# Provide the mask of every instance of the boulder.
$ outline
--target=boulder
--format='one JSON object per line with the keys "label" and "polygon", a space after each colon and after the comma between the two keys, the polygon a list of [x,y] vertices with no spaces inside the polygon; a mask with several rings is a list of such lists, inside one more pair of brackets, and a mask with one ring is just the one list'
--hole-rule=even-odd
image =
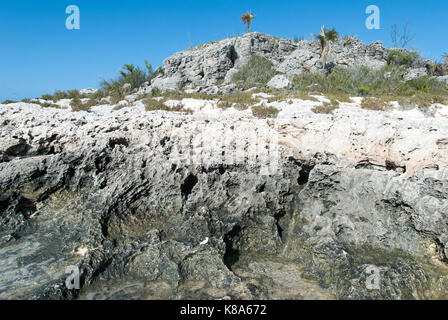
{"label": "boulder", "polygon": [[291,82],[286,76],[282,75],[276,75],[268,82],[267,86],[271,88],[280,89],[285,89],[285,88],[289,89],[292,87],[292,83]]}

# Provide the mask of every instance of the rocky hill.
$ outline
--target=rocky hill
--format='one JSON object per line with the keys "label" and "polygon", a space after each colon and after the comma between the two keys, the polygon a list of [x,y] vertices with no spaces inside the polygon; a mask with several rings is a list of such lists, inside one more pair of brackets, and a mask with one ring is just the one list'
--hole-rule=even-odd
{"label": "rocky hill", "polygon": [[[352,97],[333,106],[330,98],[320,95],[277,96],[255,91],[229,97],[194,95],[187,92],[229,92],[236,89],[228,79],[254,55],[263,55],[287,79],[297,73],[322,70],[318,44],[313,42],[280,40],[256,32],[245,36],[202,46],[177,54],[165,60],[163,73],[139,90],[183,88],[186,92],[142,100],[135,93],[117,104],[100,104],[86,111],[72,112],[69,99],[58,100],[49,107],[39,100],[0,105],[0,299],[278,299],[448,299],[448,108],[439,102],[409,106],[393,102],[385,110],[363,106],[363,97]],[[366,46],[359,40],[347,38],[334,45],[332,62],[336,65],[349,67],[360,64],[380,68],[388,62],[388,52],[379,42]],[[81,290],[67,288],[66,280],[73,267],[79,270]],[[408,69],[410,73],[426,72],[425,61],[416,59]]]}
{"label": "rocky hill", "polygon": [[[222,92],[226,93],[234,91],[235,87],[232,83],[232,76],[241,67],[245,65],[252,56],[256,55],[264,57],[274,64],[275,70],[289,78],[294,75],[317,72],[322,70],[321,50],[318,41],[297,41],[275,38],[269,35],[253,32],[240,37],[227,39],[217,42],[200,46],[186,51],[180,52],[166,59],[163,64],[163,74],[155,79],[149,89],[156,88],[163,90],[191,89],[197,92],[214,93]],[[334,66],[351,67],[364,66],[374,69],[378,69],[386,65],[389,53],[380,41],[365,45],[363,41],[349,36],[335,43],[332,49],[331,62]],[[426,66],[432,62],[417,57],[408,67],[408,74],[405,78],[410,79],[428,74]]]}

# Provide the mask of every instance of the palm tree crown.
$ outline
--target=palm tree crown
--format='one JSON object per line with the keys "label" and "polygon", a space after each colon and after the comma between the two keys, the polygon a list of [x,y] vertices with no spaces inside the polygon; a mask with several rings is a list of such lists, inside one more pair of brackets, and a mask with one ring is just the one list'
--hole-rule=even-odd
{"label": "palm tree crown", "polygon": [[248,13],[242,15],[241,19],[240,19],[242,23],[247,23],[247,33],[250,33],[250,26],[252,21],[255,17],[255,16],[252,12],[248,12]]}

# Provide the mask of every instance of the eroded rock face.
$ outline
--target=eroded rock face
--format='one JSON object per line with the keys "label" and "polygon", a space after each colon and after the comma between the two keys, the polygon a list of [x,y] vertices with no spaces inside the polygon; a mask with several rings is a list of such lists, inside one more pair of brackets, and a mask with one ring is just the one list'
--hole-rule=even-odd
{"label": "eroded rock face", "polygon": [[[400,299],[448,298],[447,244],[448,220],[447,124],[442,118],[398,118],[392,114],[348,108],[339,110],[333,116],[308,114],[296,119],[259,120],[243,117],[212,119],[162,112],[117,112],[106,115],[39,108],[35,105],[13,104],[0,107],[0,128],[1,152],[8,155],[0,165],[0,298],[53,299],[188,298],[205,299],[283,298],[302,299],[369,298]],[[64,284],[67,266],[78,266],[81,276],[82,290],[68,290]],[[365,284],[371,280],[366,272],[372,265],[379,273],[379,287],[373,289]],[[201,162],[191,154],[199,150],[206,155]],[[222,146],[218,143],[224,137],[228,138]],[[227,161],[230,151],[235,161]]]}

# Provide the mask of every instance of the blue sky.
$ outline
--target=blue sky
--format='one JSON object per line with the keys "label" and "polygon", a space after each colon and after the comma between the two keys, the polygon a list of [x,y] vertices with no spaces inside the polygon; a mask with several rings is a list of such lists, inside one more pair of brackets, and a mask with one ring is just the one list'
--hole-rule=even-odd
{"label": "blue sky", "polygon": [[[2,0],[0,4],[0,100],[30,98],[58,90],[78,88],[97,87],[100,80],[115,77],[124,63],[133,63],[141,66],[146,58],[155,66],[161,65],[164,58],[195,45],[243,34],[246,28],[239,20],[240,15],[251,9],[256,15],[252,30],[286,38],[303,37],[309,40],[311,32],[318,32],[323,24],[329,27],[334,27],[343,35],[354,35],[368,43],[381,39],[387,47],[391,45],[390,29],[393,24],[404,25],[408,20],[416,37],[411,46],[420,51],[424,57],[441,59],[442,54],[448,51],[447,40],[446,14],[448,10],[448,0],[407,1],[403,0],[322,0],[318,1],[254,0],[200,0],[196,1],[182,0],[163,1],[159,0],[132,0],[122,1],[100,0]],[[381,11],[381,30],[368,30],[365,26],[366,15],[365,10],[368,5],[377,5]],[[81,15],[81,30],[67,30],[65,26],[67,15],[64,10],[70,5],[78,5]]]}

